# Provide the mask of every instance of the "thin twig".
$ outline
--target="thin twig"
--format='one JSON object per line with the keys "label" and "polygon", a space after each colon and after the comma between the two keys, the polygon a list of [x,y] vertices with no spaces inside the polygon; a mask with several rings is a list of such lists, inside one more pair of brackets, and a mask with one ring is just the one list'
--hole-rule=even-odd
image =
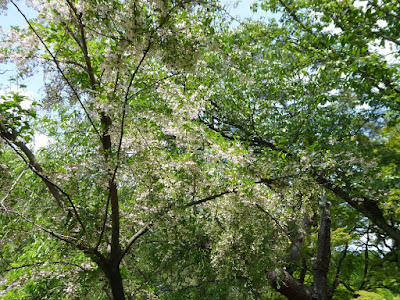
{"label": "thin twig", "polygon": [[[44,170],[42,168],[36,160],[34,156],[26,146],[25,144],[19,141],[15,142],[16,141],[11,141],[6,137],[2,134],[1,136],[6,142],[23,160],[26,164],[36,175],[42,179],[50,191],[62,208],[64,208],[63,201],[62,203],[61,197],[58,193],[58,191],[62,193],[68,200],[79,223],[84,231],[86,231],[85,227],[73,202],[68,193],[67,193],[59,186],[53,182],[46,176],[40,173]],[[21,146],[20,144],[24,145],[25,148],[29,151],[27,155],[30,153],[29,161],[11,144],[14,143]],[[25,154],[27,152],[22,150]]]}
{"label": "thin twig", "polygon": [[75,88],[65,74],[61,68],[60,63],[56,58],[42,38],[25,15],[14,1],[15,0],[10,0],[11,3],[15,6],[18,11],[23,17],[24,18],[28,25],[38,38],[43,46],[44,46],[48,54],[52,57],[53,61],[55,64],[57,69],[60,73],[67,84],[70,87],[85,113],[91,125],[95,131],[97,135],[101,138],[101,136],[92,119],[90,116],[89,112],[82,101],[78,93]]}
{"label": "thin twig", "polygon": [[45,262],[41,262],[26,264],[14,267],[11,266],[10,268],[3,270],[0,271],[0,273],[4,273],[7,272],[24,268],[35,267],[36,267],[48,264],[53,265],[57,265],[57,264],[74,266],[81,269],[81,270],[86,272],[88,270],[77,264],[68,262],[58,261],[43,261]]}
{"label": "thin twig", "polygon": [[4,204],[5,201],[10,195],[15,188],[18,183],[21,179],[25,173],[27,171],[28,167],[25,167],[23,170],[12,185],[7,193],[3,198],[1,201],[1,205],[6,213],[8,212],[8,211]]}
{"label": "thin twig", "polygon": [[10,210],[10,212],[16,215],[29,223],[30,223],[39,229],[43,231],[60,240],[72,245],[76,246],[76,244],[74,242],[78,241],[75,238],[61,234],[46,228],[37,224],[33,221],[24,216],[16,211]]}

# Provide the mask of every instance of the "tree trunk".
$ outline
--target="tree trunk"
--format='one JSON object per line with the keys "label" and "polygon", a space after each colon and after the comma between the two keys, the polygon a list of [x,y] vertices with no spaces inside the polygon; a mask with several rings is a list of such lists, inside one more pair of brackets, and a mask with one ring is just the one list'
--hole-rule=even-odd
{"label": "tree trunk", "polygon": [[330,300],[331,296],[330,290],[328,286],[328,276],[331,254],[330,246],[331,238],[330,233],[331,227],[330,208],[331,204],[327,202],[324,194],[320,203],[321,207],[321,213],[320,224],[318,232],[318,242],[317,255],[316,260],[314,266],[314,272],[313,276],[314,278],[313,287],[318,300]]}
{"label": "tree trunk", "polygon": [[114,260],[108,260],[106,264],[102,265],[101,267],[107,278],[109,282],[111,288],[112,298],[114,300],[125,300],[125,296],[124,291],[122,277],[120,272],[119,263],[115,263]]}
{"label": "tree trunk", "polygon": [[300,283],[295,279],[287,271],[283,270],[281,272],[277,271],[272,272],[268,274],[268,278],[271,283],[273,288],[290,300],[313,300],[312,290],[308,287]]}
{"label": "tree trunk", "polygon": [[[111,294],[107,287],[105,291],[109,298],[113,300],[125,300],[125,295],[123,286],[123,282],[121,274],[119,265],[121,260],[119,255],[116,255],[110,252],[108,258],[107,258],[97,252],[96,254],[91,256],[92,260],[96,263],[103,272],[107,279],[110,289],[111,287]],[[110,298],[110,294],[113,296]]]}
{"label": "tree trunk", "polygon": [[[313,285],[310,287],[303,284],[303,280],[296,280],[291,274],[290,269],[278,271],[270,272],[267,276],[274,289],[290,300],[332,300],[332,292],[328,285],[328,275],[331,256],[331,252],[330,248],[331,238],[330,232],[331,228],[330,207],[331,205],[326,199],[325,194],[324,194],[320,203],[321,209],[321,214],[318,235],[318,239],[316,260],[312,270],[314,270],[313,275],[314,278]],[[301,257],[300,253],[297,253],[300,249],[303,238],[304,237],[300,236],[293,240],[292,254],[287,259],[288,267]],[[305,224],[310,226],[309,220],[305,220]]]}
{"label": "tree trunk", "polygon": [[111,276],[109,279],[111,287],[112,294],[113,296],[113,300],[125,300],[125,296],[123,286],[122,278],[120,272],[119,266],[115,267],[117,268],[112,268],[111,272]]}

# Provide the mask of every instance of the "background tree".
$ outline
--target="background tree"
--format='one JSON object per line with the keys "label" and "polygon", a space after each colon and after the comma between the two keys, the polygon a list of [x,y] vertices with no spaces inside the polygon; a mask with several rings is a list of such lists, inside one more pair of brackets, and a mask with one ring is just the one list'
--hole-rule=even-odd
{"label": "background tree", "polygon": [[[290,222],[286,223],[293,215],[290,210],[280,230],[287,233],[293,245],[299,244],[301,249],[310,245],[302,231],[312,230],[316,219],[311,213],[317,209],[316,203],[319,199],[316,193],[321,188],[330,192],[328,196],[333,205],[332,210],[339,208],[340,215],[333,221],[332,238],[348,235],[339,246],[334,239],[333,257],[337,262],[323,272],[330,278],[326,283],[316,282],[319,277],[315,272],[323,266],[312,262],[315,258],[318,263],[319,244],[312,252],[298,251],[302,253],[293,269],[291,258],[281,257],[289,272],[269,274],[275,288],[290,299],[330,299],[341,283],[351,292],[365,288],[372,289],[380,285],[365,286],[367,281],[374,282],[369,263],[371,256],[382,258],[397,257],[399,237],[398,220],[387,215],[397,204],[388,209],[387,203],[393,203],[388,196],[396,187],[380,172],[387,167],[387,157],[397,161],[395,153],[382,156],[381,151],[387,147],[382,134],[387,126],[397,122],[397,59],[396,32],[397,20],[394,14],[387,15],[391,2],[370,2],[357,6],[350,1],[325,3],[310,1],[267,1],[260,6],[281,16],[279,23],[270,20],[267,25],[260,23],[242,23],[242,27],[223,35],[218,45],[226,53],[210,55],[210,65],[224,75],[215,79],[216,92],[208,103],[207,112],[199,120],[228,139],[238,141],[252,151],[257,162],[251,170],[254,184],[261,183],[282,195],[286,187],[297,206],[292,206],[292,210],[304,210],[305,222],[298,218],[296,229],[290,235]],[[357,281],[350,284],[340,280],[343,264],[349,252],[359,255],[357,243],[366,250],[362,253],[364,267]],[[388,58],[381,54],[385,50],[377,44],[386,45],[390,40],[393,52]],[[397,259],[393,258],[391,268],[398,269]],[[329,247],[326,247],[325,259],[329,261]],[[314,193],[307,207],[304,200]],[[396,285],[384,285],[396,292]],[[360,24],[365,24],[370,30],[362,30]],[[289,204],[282,210],[288,212]],[[349,206],[343,211],[344,202]],[[304,187],[313,188],[311,193]],[[326,285],[321,292],[321,284]],[[356,231],[357,237],[351,237]]]}

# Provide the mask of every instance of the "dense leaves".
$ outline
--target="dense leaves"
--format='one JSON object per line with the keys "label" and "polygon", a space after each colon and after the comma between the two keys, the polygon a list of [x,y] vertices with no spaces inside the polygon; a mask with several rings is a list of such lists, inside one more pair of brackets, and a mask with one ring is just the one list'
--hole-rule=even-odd
{"label": "dense leaves", "polygon": [[[27,27],[13,27],[2,35],[1,60],[16,65],[22,80],[32,75],[43,76],[43,97],[30,105],[23,86],[0,97],[0,118],[1,276],[1,295],[6,299],[107,299],[322,299],[396,299],[400,293],[399,278],[400,213],[398,96],[399,92],[398,51],[399,27],[398,4],[391,1],[259,1],[258,7],[277,19],[234,22],[218,2],[210,1],[67,1],[28,2],[37,13],[33,19],[26,18],[21,4],[9,1],[26,20]],[[32,138],[48,136],[44,147],[33,147]]]}

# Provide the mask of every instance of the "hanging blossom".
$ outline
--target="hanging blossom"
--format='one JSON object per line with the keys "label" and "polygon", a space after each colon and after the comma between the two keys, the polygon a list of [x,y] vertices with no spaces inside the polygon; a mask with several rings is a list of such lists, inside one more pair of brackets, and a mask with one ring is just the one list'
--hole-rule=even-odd
{"label": "hanging blossom", "polygon": [[5,14],[7,9],[7,6],[9,2],[8,0],[0,0],[0,15]]}

